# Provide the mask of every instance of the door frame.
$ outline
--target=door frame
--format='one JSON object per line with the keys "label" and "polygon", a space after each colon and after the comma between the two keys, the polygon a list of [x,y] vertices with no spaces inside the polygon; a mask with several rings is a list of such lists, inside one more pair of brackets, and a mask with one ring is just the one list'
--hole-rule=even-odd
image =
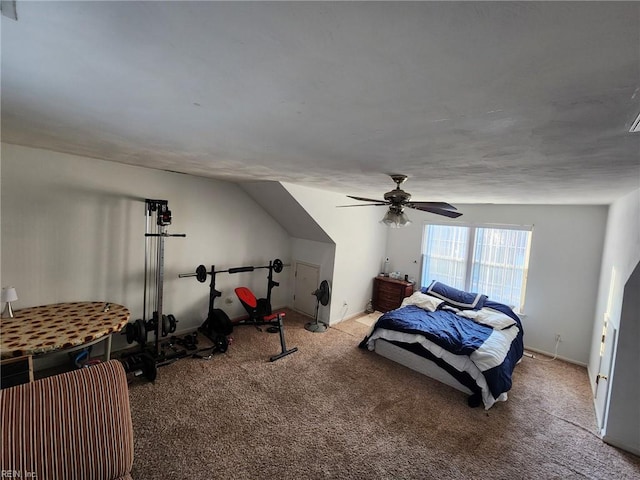
{"label": "door frame", "polygon": [[615,355],[618,329],[612,323],[606,314],[603,329],[603,335],[601,341],[601,354],[595,381],[594,404],[596,416],[597,426],[601,436],[605,433],[610,387],[610,383],[612,378],[613,366]]}
{"label": "door frame", "polygon": [[316,284],[314,288],[318,287],[320,280],[320,273],[321,267],[320,265],[305,261],[295,260],[294,263],[294,267],[293,271],[294,275],[293,294],[292,299],[292,309],[295,311],[304,315],[310,315],[311,318],[315,318],[315,311],[310,314],[299,309],[295,308],[295,300],[297,292],[298,284],[297,271],[298,273],[298,265],[304,265],[312,268],[316,270],[317,274]]}

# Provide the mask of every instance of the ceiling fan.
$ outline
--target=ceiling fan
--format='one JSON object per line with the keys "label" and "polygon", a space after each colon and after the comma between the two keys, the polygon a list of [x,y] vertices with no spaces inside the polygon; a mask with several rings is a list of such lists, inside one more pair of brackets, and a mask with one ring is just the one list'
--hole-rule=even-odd
{"label": "ceiling fan", "polygon": [[462,215],[454,206],[444,202],[435,202],[411,201],[411,195],[400,188],[401,184],[407,179],[407,175],[395,174],[389,175],[396,184],[396,188],[384,194],[384,200],[371,199],[367,198],[347,195],[348,197],[357,200],[370,203],[366,204],[350,205],[346,205],[343,207],[366,206],[388,206],[389,208],[381,222],[391,227],[402,227],[410,224],[411,222],[404,212],[405,207],[423,211],[452,218],[456,218]]}

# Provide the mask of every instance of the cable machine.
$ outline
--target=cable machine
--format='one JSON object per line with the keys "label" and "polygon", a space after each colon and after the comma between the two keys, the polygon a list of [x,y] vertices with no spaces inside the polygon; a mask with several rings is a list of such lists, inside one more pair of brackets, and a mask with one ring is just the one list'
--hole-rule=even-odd
{"label": "cable machine", "polygon": [[[126,336],[128,343],[137,342],[141,347],[140,353],[126,356],[122,361],[127,371],[143,375],[152,381],[155,377],[156,366],[170,362],[181,355],[168,356],[162,352],[160,338],[176,331],[177,321],[173,315],[165,315],[163,309],[163,296],[165,239],[171,237],[186,237],[186,234],[168,234],[167,227],[172,223],[172,215],[169,209],[167,200],[145,199],[145,249],[144,272],[143,318],[127,324],[123,332]],[[147,343],[148,332],[154,332],[155,339],[152,349]]]}
{"label": "cable machine", "polygon": [[[169,209],[167,200],[157,200],[145,199],[146,214],[145,237],[145,269],[143,315],[143,319],[147,319],[147,312],[148,302],[151,303],[152,318],[155,329],[155,355],[160,356],[160,337],[174,332],[176,328],[176,320],[163,315],[164,252],[164,240],[169,237],[186,237],[186,234],[168,234],[167,227],[172,223],[172,215]],[[148,284],[153,285],[153,299],[148,293]],[[151,225],[151,220],[155,216],[155,225]]]}

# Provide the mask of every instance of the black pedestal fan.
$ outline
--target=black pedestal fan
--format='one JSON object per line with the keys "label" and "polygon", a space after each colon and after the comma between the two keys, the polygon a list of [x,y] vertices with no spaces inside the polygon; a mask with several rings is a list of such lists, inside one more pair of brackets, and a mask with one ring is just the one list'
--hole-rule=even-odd
{"label": "black pedestal fan", "polygon": [[324,306],[328,305],[330,297],[330,288],[329,283],[324,279],[320,284],[319,288],[311,294],[316,296],[317,301],[315,317],[315,322],[310,322],[305,325],[305,329],[312,332],[325,332],[327,329],[327,325],[318,321],[318,315],[319,305],[321,304]]}

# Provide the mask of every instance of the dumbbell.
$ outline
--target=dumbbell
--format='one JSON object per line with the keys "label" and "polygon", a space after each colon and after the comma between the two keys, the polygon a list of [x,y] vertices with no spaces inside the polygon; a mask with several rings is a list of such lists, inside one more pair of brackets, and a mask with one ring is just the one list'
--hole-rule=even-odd
{"label": "dumbbell", "polygon": [[157,369],[155,361],[149,354],[139,354],[120,360],[126,372],[132,374],[136,377],[142,376],[152,382],[157,378]]}

